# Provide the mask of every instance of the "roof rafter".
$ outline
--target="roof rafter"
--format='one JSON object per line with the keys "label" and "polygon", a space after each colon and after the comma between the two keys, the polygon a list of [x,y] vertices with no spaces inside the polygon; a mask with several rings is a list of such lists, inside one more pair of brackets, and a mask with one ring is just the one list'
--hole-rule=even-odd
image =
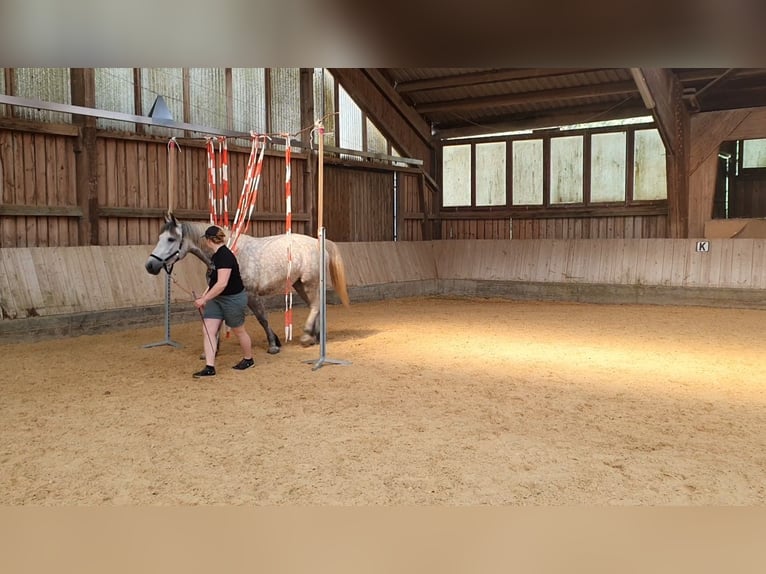
{"label": "roof rafter", "polygon": [[394,88],[401,94],[421,91],[494,83],[515,80],[520,80],[598,71],[592,68],[559,68],[545,69],[535,68],[533,69],[511,69],[464,73],[441,77],[406,81],[397,83]]}
{"label": "roof rafter", "polygon": [[636,117],[644,115],[650,115],[638,98],[632,98],[618,106],[609,107],[602,104],[591,104],[583,106],[575,106],[560,109],[553,115],[547,113],[537,114],[527,113],[523,114],[507,115],[489,120],[485,122],[479,121],[471,123],[466,122],[444,123],[436,126],[436,137],[443,138],[473,137],[480,135],[482,131],[488,135],[505,132],[539,129],[599,121],[603,119],[620,119]]}
{"label": "roof rafter", "polygon": [[497,96],[492,96],[421,104],[414,107],[419,113],[424,114],[435,112],[446,112],[495,107],[507,105],[520,105],[560,100],[591,98],[595,96],[606,96],[633,95],[638,93],[635,83],[631,81],[622,81],[590,86],[581,86],[548,90],[544,90]]}

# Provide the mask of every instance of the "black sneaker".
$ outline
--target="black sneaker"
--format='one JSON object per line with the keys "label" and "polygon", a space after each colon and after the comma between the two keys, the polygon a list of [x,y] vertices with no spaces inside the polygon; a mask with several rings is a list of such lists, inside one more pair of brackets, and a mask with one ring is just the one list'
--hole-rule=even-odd
{"label": "black sneaker", "polygon": [[216,374],[215,368],[207,365],[202,370],[193,374],[193,377],[196,378],[211,376],[217,375]]}
{"label": "black sneaker", "polygon": [[240,370],[244,370],[254,366],[254,359],[250,358],[251,359],[247,359],[243,358],[239,363],[234,366],[233,365],[233,369]]}

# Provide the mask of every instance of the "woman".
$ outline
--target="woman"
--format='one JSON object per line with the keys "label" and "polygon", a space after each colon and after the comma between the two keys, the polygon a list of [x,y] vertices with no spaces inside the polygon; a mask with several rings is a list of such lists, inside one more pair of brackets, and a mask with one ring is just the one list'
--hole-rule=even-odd
{"label": "woman", "polygon": [[217,335],[224,320],[238,338],[244,357],[233,369],[241,370],[254,366],[251,339],[244,326],[247,298],[236,257],[225,244],[225,235],[223,230],[216,226],[209,226],[205,232],[204,237],[208,247],[212,252],[212,269],[208,282],[208,287],[202,295],[193,302],[198,309],[204,309],[203,320],[203,338],[206,367],[192,375],[196,378],[216,375],[215,362]]}

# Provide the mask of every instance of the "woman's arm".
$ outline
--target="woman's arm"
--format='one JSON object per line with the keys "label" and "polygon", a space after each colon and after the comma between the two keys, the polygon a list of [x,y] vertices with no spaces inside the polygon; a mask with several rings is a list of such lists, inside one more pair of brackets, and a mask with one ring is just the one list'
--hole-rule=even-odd
{"label": "woman's arm", "polygon": [[217,282],[211,287],[200,297],[195,302],[195,307],[200,308],[223,292],[227,285],[232,272],[232,268],[220,268],[218,271]]}

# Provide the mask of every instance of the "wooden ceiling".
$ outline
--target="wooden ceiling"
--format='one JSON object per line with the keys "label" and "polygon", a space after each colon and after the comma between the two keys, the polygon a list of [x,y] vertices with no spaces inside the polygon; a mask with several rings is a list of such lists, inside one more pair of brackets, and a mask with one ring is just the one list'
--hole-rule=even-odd
{"label": "wooden ceiling", "polygon": [[[421,118],[435,139],[475,136],[498,132],[549,128],[563,125],[651,115],[644,102],[630,68],[371,68],[366,70],[384,83],[387,96],[404,114]],[[766,105],[766,69],[744,68],[671,68],[671,72],[681,84],[686,108],[691,113]]]}

